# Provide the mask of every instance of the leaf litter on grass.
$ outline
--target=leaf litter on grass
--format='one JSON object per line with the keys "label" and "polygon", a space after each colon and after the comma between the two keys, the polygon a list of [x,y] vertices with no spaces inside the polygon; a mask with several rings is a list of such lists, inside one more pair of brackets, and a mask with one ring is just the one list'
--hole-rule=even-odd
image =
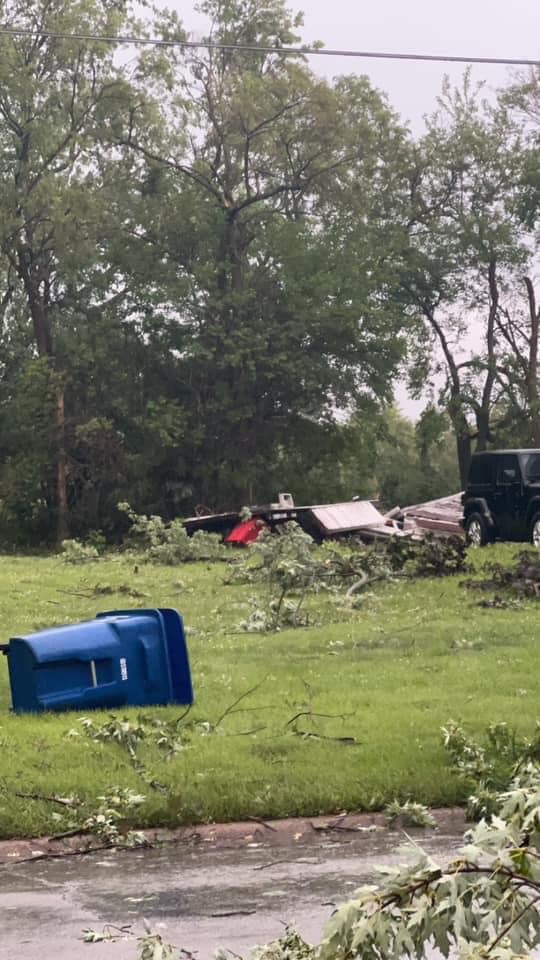
{"label": "leaf litter on grass", "polygon": [[[164,790],[149,790],[127,755],[110,743],[65,737],[76,725],[77,715],[14,716],[9,713],[9,691],[5,661],[0,666],[1,738],[6,744],[0,788],[0,831],[3,836],[35,835],[56,829],[49,809],[43,804],[12,802],[12,792],[75,795],[96,800],[114,784],[148,795],[145,804],[128,814],[129,826],[175,825],[196,820],[223,820],[368,808],[376,795],[380,808],[398,796],[429,805],[464,802],[467,791],[446,760],[437,732],[449,716],[457,715],[475,732],[487,721],[512,720],[519,695],[518,725],[524,733],[535,722],[540,691],[534,626],[536,600],[524,598],[519,609],[486,611],[471,605],[464,620],[460,576],[376,584],[367,607],[345,611],[325,606],[325,621],[310,627],[263,635],[234,635],[238,606],[252,586],[223,584],[225,565],[190,564],[182,567],[183,592],[178,591],[179,568],[140,564],[135,588],[145,595],[144,606],[177,606],[194,632],[188,636],[197,700],[190,714],[183,747],[167,760],[156,738],[141,741],[136,750],[150,778],[163,785]],[[97,597],[85,595],[97,584],[119,590],[133,579],[133,557],[99,560],[99,575],[91,584],[78,567],[42,558],[0,558],[0,611],[6,636],[31,632],[36,621],[44,626],[94,617]],[[151,710],[152,718],[173,726],[181,713],[175,706]],[[287,732],[287,722],[297,711],[306,710],[304,736]],[[256,748],[289,743],[286,763]],[[509,565],[518,551],[496,547],[489,556]],[[317,594],[310,601],[316,620],[326,601]],[[91,714],[95,725],[108,723],[106,712]],[[126,721],[136,724],[139,710],[125,710]],[[25,580],[25,605],[13,589]],[[47,603],[52,596],[63,598],[60,609]],[[247,691],[252,691],[232,711],[228,708]],[[484,559],[475,556],[472,564],[482,566]]]}

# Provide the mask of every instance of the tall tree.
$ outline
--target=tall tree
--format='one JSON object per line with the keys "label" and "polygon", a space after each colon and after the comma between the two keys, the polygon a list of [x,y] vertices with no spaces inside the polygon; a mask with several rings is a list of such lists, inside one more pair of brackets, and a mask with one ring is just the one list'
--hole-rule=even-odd
{"label": "tall tree", "polygon": [[[360,391],[387,395],[404,345],[398,340],[402,313],[384,314],[374,294],[379,278],[372,278],[367,252],[375,222],[365,225],[363,250],[353,257],[346,221],[351,212],[343,204],[341,222],[332,221],[323,202],[324,193],[340,185],[343,193],[358,177],[373,199],[402,135],[392,112],[365,80],[345,80],[333,86],[313,75],[302,59],[277,54],[212,49],[200,52],[147,53],[140,59],[140,98],[120,139],[133,158],[133,176],[141,183],[143,218],[136,238],[163,273],[163,260],[173,269],[155,299],[175,304],[175,323],[167,328],[178,357],[179,392],[185,395],[188,421],[183,443],[190,449],[190,474],[201,499],[213,507],[271,493],[287,447],[299,448],[318,425],[321,446],[337,409],[354,403]],[[207,0],[198,8],[210,19],[209,39],[269,46],[294,43],[299,19],[293,20],[281,0]],[[169,16],[159,25],[165,37],[181,36],[179,23]],[[132,263],[140,265],[141,257],[134,253]]]}
{"label": "tall tree", "polygon": [[523,443],[532,447],[540,448],[540,393],[539,372],[540,350],[540,305],[533,279],[525,275],[516,286],[509,291],[497,314],[496,322],[500,343],[499,356],[497,362],[497,376],[501,414],[499,418],[499,430],[513,431]]}
{"label": "tall tree", "polygon": [[[466,481],[473,442],[480,451],[496,439],[492,415],[501,387],[498,368],[503,328],[501,324],[504,296],[531,261],[532,229],[520,211],[523,194],[524,174],[533,148],[529,138],[504,106],[483,101],[466,76],[462,90],[445,87],[438,112],[428,123],[427,133],[418,146],[410,177],[410,246],[403,262],[403,288],[407,302],[414,304],[425,322],[428,342],[434,346],[432,372],[444,371],[445,383],[441,399],[453,424],[462,481]],[[413,380],[422,385],[429,367],[422,352],[413,366]]]}
{"label": "tall tree", "polygon": [[64,318],[77,299],[75,292],[81,284],[80,268],[88,266],[88,253],[95,264],[97,233],[92,229],[99,221],[93,157],[95,146],[126,87],[114,65],[114,48],[103,43],[63,39],[53,34],[116,34],[126,22],[127,6],[123,0],[6,0],[2,5],[3,26],[23,32],[0,36],[0,177],[1,199],[0,249],[5,260],[8,282],[5,299],[19,286],[24,294],[35,352],[43,360],[41,370],[49,370],[50,383],[55,395],[53,461],[45,484],[47,501],[56,518],[56,537],[63,540],[68,530],[68,469],[65,445],[66,416],[65,403],[66,367],[60,345]]}

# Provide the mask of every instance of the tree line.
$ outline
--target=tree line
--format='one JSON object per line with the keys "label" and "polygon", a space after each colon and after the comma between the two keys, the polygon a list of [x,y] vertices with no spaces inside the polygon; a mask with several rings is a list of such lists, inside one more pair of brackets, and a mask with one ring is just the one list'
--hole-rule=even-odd
{"label": "tree line", "polygon": [[[174,12],[150,13],[138,21],[126,0],[4,0],[3,24],[25,32],[0,35],[0,531],[4,544],[43,544],[100,530],[113,539],[123,526],[116,502],[128,500],[138,511],[171,516],[274,499],[278,489],[289,489],[304,503],[360,495],[413,500],[456,490],[466,474],[472,450],[495,444],[540,446],[538,244],[538,206],[540,194],[539,75],[523,76],[487,100],[466,73],[458,89],[446,85],[421,137],[414,137],[385,98],[364,76],[351,74],[328,81],[314,74],[303,56],[228,49],[114,45],[75,36],[187,37]],[[298,44],[301,21],[281,0],[200,0],[212,41],[276,47]],[[391,407],[395,385],[405,370],[411,393],[426,396],[426,409],[415,428]]]}

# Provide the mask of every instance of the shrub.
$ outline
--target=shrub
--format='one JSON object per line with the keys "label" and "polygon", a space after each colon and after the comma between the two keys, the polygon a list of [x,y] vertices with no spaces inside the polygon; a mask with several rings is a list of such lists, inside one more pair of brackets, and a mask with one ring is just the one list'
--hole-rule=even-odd
{"label": "shrub", "polygon": [[62,549],[62,558],[63,562],[73,564],[83,564],[89,562],[94,561],[99,559],[99,553],[95,546],[82,544],[79,540],[75,539],[63,540],[61,545]]}
{"label": "shrub", "polygon": [[198,531],[190,538],[182,521],[177,519],[168,523],[158,516],[137,515],[127,503],[118,504],[118,509],[127,515],[132,523],[129,539],[140,548],[148,560],[159,564],[170,565],[196,561],[215,562],[226,558],[227,552],[218,534]]}

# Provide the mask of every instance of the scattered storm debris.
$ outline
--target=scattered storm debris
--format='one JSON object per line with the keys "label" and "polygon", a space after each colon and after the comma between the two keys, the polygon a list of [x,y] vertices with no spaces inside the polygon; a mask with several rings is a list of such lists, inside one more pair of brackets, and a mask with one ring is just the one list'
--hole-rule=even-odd
{"label": "scattered storm debris", "polygon": [[406,530],[410,525],[440,535],[463,535],[461,520],[463,516],[462,494],[458,493],[450,496],[403,508],[400,512]]}
{"label": "scattered storm debris", "polygon": [[[534,597],[540,600],[540,551],[534,550],[520,552],[511,568],[498,563],[490,563],[484,569],[482,578],[465,581],[463,585],[472,589],[490,592],[495,591],[497,595],[488,604],[494,607],[500,606],[504,607],[508,605],[507,601],[500,594],[509,594],[520,596]],[[488,606],[486,602],[482,600],[482,606]]]}
{"label": "scattered storm debris", "polygon": [[280,493],[276,503],[250,507],[248,513],[234,511],[217,514],[205,513],[185,520],[184,524],[189,535],[201,530],[222,534],[225,542],[232,545],[245,546],[255,541],[263,530],[275,530],[286,523],[294,521],[317,542],[325,540],[354,536],[368,542],[393,538],[423,539],[429,533],[438,536],[464,535],[460,521],[462,516],[461,494],[455,494],[444,498],[405,508],[397,507],[383,515],[373,501],[357,499],[345,502],[304,506],[296,506],[290,493]]}

